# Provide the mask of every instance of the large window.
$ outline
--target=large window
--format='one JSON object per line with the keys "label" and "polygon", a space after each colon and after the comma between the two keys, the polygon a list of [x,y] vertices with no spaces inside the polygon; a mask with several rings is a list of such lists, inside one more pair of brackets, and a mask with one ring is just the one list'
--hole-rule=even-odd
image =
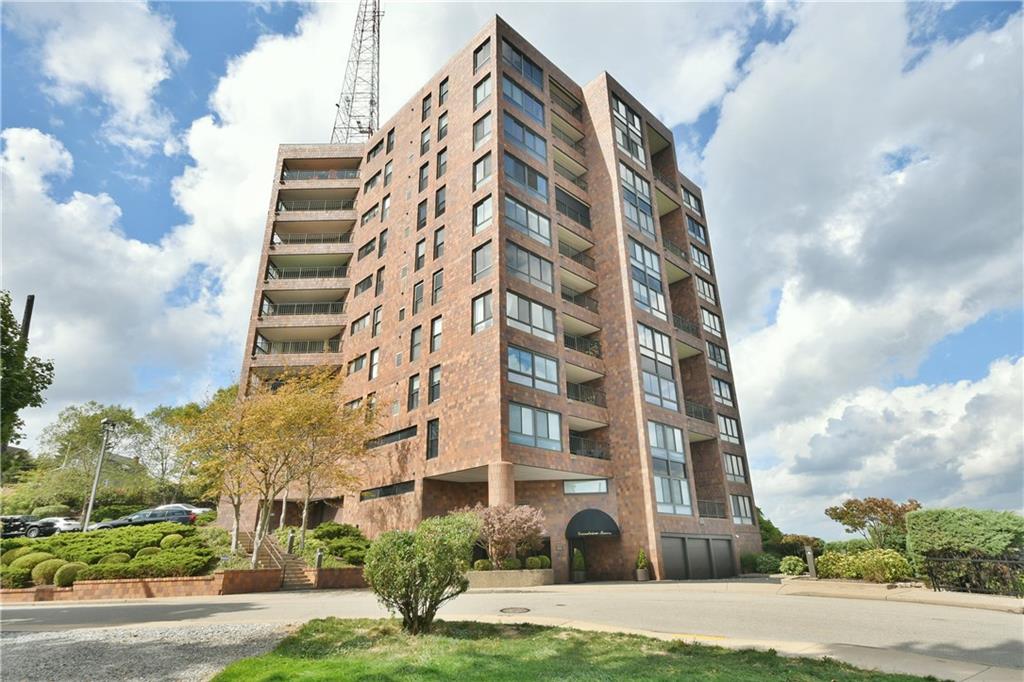
{"label": "large window", "polygon": [[730,481],[744,483],[747,481],[745,464],[742,457],[734,454],[724,453],[723,455],[726,478]]}
{"label": "large window", "polygon": [[492,131],[492,114],[489,112],[474,123],[473,132],[473,146],[474,150],[478,148],[490,138]]}
{"label": "large window", "polygon": [[507,41],[503,40],[501,48],[503,61],[521,74],[528,80],[543,91],[543,71],[538,65]]}
{"label": "large window", "polygon": [[546,176],[540,173],[517,158],[506,152],[504,157],[505,161],[505,172],[509,179],[547,202],[548,198],[548,185]]}
{"label": "large window", "polygon": [[671,352],[671,338],[643,324],[637,323],[641,358],[642,381],[646,401],[677,412],[679,408],[676,387],[674,380],[673,362]]}
{"label": "large window", "polygon": [[476,203],[473,209],[473,233],[474,235],[485,229],[491,225],[493,218],[493,206],[492,195],[487,197]]}
{"label": "large window", "polygon": [[491,94],[491,77],[488,75],[474,86],[474,109],[478,108]]}
{"label": "large window", "polygon": [[491,326],[493,321],[492,292],[488,292],[474,298],[472,302],[472,333],[477,333]]}
{"label": "large window", "polygon": [[712,304],[717,304],[717,296],[715,286],[710,282],[697,275],[695,278],[695,285],[698,296]]}
{"label": "large window", "polygon": [[360,494],[360,501],[364,501],[403,494],[413,492],[415,488],[415,481],[407,481],[386,486],[364,490]]}
{"label": "large window", "polygon": [[715,401],[730,407],[734,406],[733,394],[731,384],[716,377],[711,377],[712,390]]}
{"label": "large window", "polygon": [[726,351],[723,347],[706,340],[707,355],[709,364],[724,370],[729,370],[728,358]]}
{"label": "large window", "polygon": [[349,361],[347,368],[347,372],[349,375],[354,374],[362,370],[366,365],[366,355],[364,354]]}
{"label": "large window", "polygon": [[707,244],[707,235],[706,228],[691,217],[687,216],[688,231],[691,237],[697,240],[703,244]]}
{"label": "large window", "polygon": [[722,325],[720,317],[716,314],[702,307],[701,310],[701,314],[702,324],[705,330],[718,336],[722,336]]}
{"label": "large window", "polygon": [[474,282],[486,275],[491,271],[493,264],[492,242],[489,241],[474,249],[472,256],[472,281]]}
{"label": "large window", "polygon": [[722,415],[718,415],[718,422],[721,439],[728,442],[738,444],[740,443],[740,438],[739,425],[736,419]]}
{"label": "large window", "polygon": [[565,495],[582,494],[600,494],[607,493],[607,479],[590,479],[588,480],[569,480],[563,481],[563,491]]}
{"label": "large window", "polygon": [[691,258],[694,264],[702,270],[710,274],[712,273],[711,262],[710,256],[705,252],[692,245],[691,246]]}
{"label": "large window", "polygon": [[685,188],[683,188],[683,195],[684,203],[687,205],[699,215],[702,215],[702,204],[700,199],[695,195]]}
{"label": "large window", "polygon": [[508,381],[555,394],[559,394],[558,373],[558,365],[557,360],[513,345],[508,345]]}
{"label": "large window", "polygon": [[493,171],[492,162],[492,156],[489,151],[488,153],[476,161],[473,166],[473,189],[476,190],[491,177]]}
{"label": "large window", "polygon": [[511,402],[509,406],[510,442],[517,444],[557,451],[561,451],[561,414]]}
{"label": "large window", "polygon": [[505,136],[515,144],[525,149],[541,161],[547,161],[546,140],[515,118],[506,112],[504,116]]}
{"label": "large window", "polygon": [[750,498],[745,496],[737,495],[730,495],[733,515],[733,523],[740,524],[751,525],[754,523],[753,519],[752,506]]}
{"label": "large window", "polygon": [[686,515],[692,514],[692,507],[687,480],[683,434],[678,428],[655,421],[648,421],[648,438],[654,476],[657,507],[659,513]]}
{"label": "large window", "polygon": [[556,186],[555,190],[556,208],[560,213],[567,216],[585,227],[590,228],[591,224],[590,210],[588,206],[560,188]]}
{"label": "large window", "polygon": [[413,425],[375,438],[367,441],[365,445],[369,449],[380,447],[389,444],[417,436],[417,426]]}
{"label": "large window", "polygon": [[544,124],[544,104],[538,99],[524,89],[517,83],[505,75],[503,78],[502,89],[505,100],[510,102],[519,108],[536,121],[542,125]]}
{"label": "large window", "polygon": [[352,297],[357,297],[363,293],[369,290],[373,285],[373,275],[366,277],[358,282],[355,286],[354,296]]}
{"label": "large window", "polygon": [[359,248],[357,254],[357,261],[359,261],[373,253],[376,249],[376,238],[373,238]]}
{"label": "large window", "polygon": [[439,440],[440,436],[439,419],[432,419],[427,422],[426,455],[426,459],[433,459],[439,456]]}
{"label": "large window", "polygon": [[508,325],[514,328],[522,330],[549,341],[555,341],[555,333],[554,310],[548,307],[507,290],[506,295],[506,316]]}
{"label": "large window", "polygon": [[639,116],[627,105],[617,97],[613,95],[613,121],[616,141],[619,147],[636,161],[646,167],[646,162],[643,144],[642,127],[642,122]]}
{"label": "large window", "polygon": [[551,262],[509,241],[506,245],[506,258],[508,271],[515,277],[532,284],[549,292],[554,292],[553,273],[553,266]]}
{"label": "large window", "polygon": [[620,162],[619,166],[625,205],[625,214],[628,222],[645,234],[655,238],[655,231],[650,186],[648,182],[624,163]]}
{"label": "large window", "polygon": [[484,65],[489,62],[491,54],[491,46],[490,39],[488,39],[474,50],[473,59],[473,67],[474,73]]}
{"label": "large window", "polygon": [[650,312],[660,319],[667,320],[666,306],[660,270],[660,261],[658,255],[630,237],[630,267],[634,302],[641,308]]}
{"label": "large window", "polygon": [[551,237],[550,220],[545,216],[535,211],[506,193],[505,198],[505,214],[508,225],[537,241],[547,246],[551,246]]}

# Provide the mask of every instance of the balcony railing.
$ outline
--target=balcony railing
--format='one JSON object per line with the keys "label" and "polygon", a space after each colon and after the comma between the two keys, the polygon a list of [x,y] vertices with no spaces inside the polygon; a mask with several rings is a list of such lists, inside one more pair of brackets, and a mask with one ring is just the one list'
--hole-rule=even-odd
{"label": "balcony railing", "polygon": [[559,93],[555,88],[551,88],[550,92],[552,101],[576,119],[582,121],[582,105],[571,101],[567,98]]}
{"label": "balcony railing", "polygon": [[585,148],[581,142],[575,140],[558,128],[553,126],[552,129],[555,137],[582,155],[585,153]]}
{"label": "balcony railing", "polygon": [[673,314],[673,325],[676,329],[695,336],[699,336],[699,326],[694,322],[685,319],[681,316],[677,314]]}
{"label": "balcony railing", "polygon": [[302,315],[317,315],[340,314],[344,312],[345,306],[344,302],[338,301],[334,302],[321,302],[283,303],[265,303],[260,315],[269,316]]}
{"label": "balcony railing", "polygon": [[689,258],[687,253],[682,247],[675,243],[666,239],[663,241],[666,251],[677,257],[684,262],[688,262]]}
{"label": "balcony railing", "polygon": [[556,173],[567,179],[582,190],[587,191],[588,187],[586,180],[582,175],[577,175],[561,164],[555,161],[554,166]]}
{"label": "balcony railing", "polygon": [[601,346],[599,341],[595,339],[567,334],[563,334],[563,343],[565,347],[597,358],[601,358]]}
{"label": "balcony railing", "polygon": [[567,396],[569,399],[602,407],[606,407],[606,401],[604,391],[582,384],[567,382],[566,386],[567,390]]}
{"label": "balcony railing", "polygon": [[311,199],[309,200],[279,200],[277,207],[277,212],[302,211],[326,211],[349,210],[355,207],[355,199]]}
{"label": "balcony railing", "polygon": [[324,244],[351,243],[352,239],[352,232],[340,233],[285,233],[281,234],[274,232],[272,240],[272,244],[280,244],[284,245],[297,244]]}
{"label": "balcony railing", "polygon": [[711,423],[715,422],[714,412],[708,407],[696,402],[689,400],[685,400],[685,412],[687,416]]}
{"label": "balcony railing", "polygon": [[280,267],[269,266],[267,272],[266,280],[287,279],[323,279],[342,278],[346,277],[348,268],[345,266],[322,266],[292,267]]}
{"label": "balcony railing", "polygon": [[296,180],[305,180],[316,179],[320,180],[339,179],[356,179],[360,176],[358,169],[309,170],[291,170],[287,168],[283,170],[281,179],[285,181]]}
{"label": "balcony railing", "polygon": [[702,500],[698,500],[698,512],[701,517],[712,518],[719,518],[724,519],[728,518],[726,508],[725,502]]}
{"label": "balcony railing", "polygon": [[654,175],[657,180],[661,182],[665,185],[677,191],[677,183],[670,178],[655,170]]}
{"label": "balcony railing", "polygon": [[340,339],[331,339],[327,340],[283,341],[269,342],[265,340],[258,342],[255,349],[255,354],[269,355],[286,354],[336,353],[340,351]]}
{"label": "balcony railing", "polygon": [[598,309],[598,304],[595,299],[585,294],[576,291],[564,285],[561,288],[561,295],[562,299],[596,313]]}
{"label": "balcony railing", "polygon": [[585,253],[559,241],[559,252],[574,261],[592,270],[596,269],[596,264],[593,258]]}
{"label": "balcony railing", "polygon": [[571,454],[605,460],[611,459],[605,445],[595,440],[570,434],[569,441]]}

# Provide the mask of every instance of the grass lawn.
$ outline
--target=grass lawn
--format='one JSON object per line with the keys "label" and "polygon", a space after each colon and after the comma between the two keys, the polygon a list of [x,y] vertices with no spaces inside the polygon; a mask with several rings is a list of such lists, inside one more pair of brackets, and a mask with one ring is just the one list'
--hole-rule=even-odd
{"label": "grass lawn", "polygon": [[350,620],[330,618],[310,621],[268,654],[236,662],[216,677],[215,681],[352,680],[515,680],[704,680],[747,681],[784,680],[788,682],[814,681],[881,680],[888,682],[919,680],[923,678],[867,672],[837,661],[787,658],[768,652],[729,650],[717,647],[663,641],[634,635],[597,633],[530,625],[513,625],[436,621],[432,634],[414,637],[402,633],[398,620]]}

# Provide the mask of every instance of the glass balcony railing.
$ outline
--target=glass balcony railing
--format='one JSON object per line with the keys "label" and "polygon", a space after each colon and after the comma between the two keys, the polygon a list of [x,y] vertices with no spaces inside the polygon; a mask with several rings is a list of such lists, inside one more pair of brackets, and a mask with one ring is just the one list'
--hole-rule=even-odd
{"label": "glass balcony railing", "polygon": [[566,386],[567,392],[567,397],[572,400],[602,407],[606,407],[606,401],[604,391],[582,384],[567,382]]}
{"label": "glass balcony railing", "polygon": [[585,253],[576,249],[564,243],[559,242],[559,252],[574,261],[592,270],[596,269],[596,264],[593,258]]}
{"label": "glass balcony railing", "polygon": [[342,278],[346,277],[348,268],[345,266],[318,266],[296,267],[276,267],[271,265],[267,271],[267,280],[310,279],[325,279]]}
{"label": "glass balcony railing", "polygon": [[688,262],[689,258],[687,253],[682,247],[675,243],[666,239],[663,240],[666,251],[684,262]]}
{"label": "glass balcony railing", "polygon": [[724,502],[703,500],[698,500],[698,511],[700,516],[708,518],[719,518],[724,519],[728,518],[726,511],[726,505]]}
{"label": "glass balcony railing", "polygon": [[699,328],[697,324],[688,320],[677,314],[673,314],[673,325],[676,329],[695,336],[699,336]]}
{"label": "glass balcony railing", "polygon": [[662,183],[675,191],[677,190],[677,183],[667,176],[655,170],[653,173],[656,179]]}
{"label": "glass balcony railing", "polygon": [[355,199],[310,199],[308,200],[279,200],[277,207],[277,212],[302,211],[326,211],[349,210],[355,207]]}
{"label": "glass balcony railing", "polygon": [[574,140],[574,139],[562,131],[558,128],[553,126],[552,129],[555,139],[556,138],[577,152],[582,155],[585,153],[585,149],[581,141]]}
{"label": "glass balcony railing", "polygon": [[272,239],[272,244],[290,245],[293,244],[326,244],[351,243],[352,239],[352,232],[342,233],[289,233],[281,234],[274,232]]}
{"label": "glass balcony railing", "polygon": [[605,460],[611,459],[605,445],[595,440],[580,436],[570,434],[569,441],[571,454]]}
{"label": "glass balcony railing", "polygon": [[285,168],[282,173],[282,180],[286,181],[303,180],[356,179],[360,176],[358,169],[307,170],[292,170]]}
{"label": "glass balcony railing", "polygon": [[584,191],[588,191],[588,185],[583,175],[577,175],[557,161],[555,161],[554,166],[556,173],[565,178]]}
{"label": "glass balcony railing", "polygon": [[293,341],[269,341],[260,338],[255,348],[255,354],[265,355],[292,354],[335,353],[340,352],[340,339]]}
{"label": "glass balcony railing", "polygon": [[582,104],[574,102],[562,94],[555,88],[550,88],[551,100],[576,119],[582,121]]}
{"label": "glass balcony railing", "polygon": [[715,423],[714,411],[708,407],[696,402],[689,400],[685,400],[685,412],[687,416],[711,423]]}
{"label": "glass balcony railing", "polygon": [[344,312],[345,306],[344,302],[337,301],[335,302],[313,302],[291,303],[265,303],[261,311],[261,315],[266,316],[309,315],[319,315],[340,314]]}
{"label": "glass balcony railing", "polygon": [[601,358],[601,346],[599,341],[595,339],[567,334],[563,334],[563,345],[567,348],[595,357]]}
{"label": "glass balcony railing", "polygon": [[597,300],[585,294],[576,291],[567,286],[563,285],[561,288],[561,295],[562,299],[596,313],[598,309],[598,305]]}

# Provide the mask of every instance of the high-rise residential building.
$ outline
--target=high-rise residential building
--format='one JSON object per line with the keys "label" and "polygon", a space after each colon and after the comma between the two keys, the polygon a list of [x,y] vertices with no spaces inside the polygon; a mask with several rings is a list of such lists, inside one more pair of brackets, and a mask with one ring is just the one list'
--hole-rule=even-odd
{"label": "high-rise residential building", "polygon": [[[381,418],[380,437],[372,441],[358,490],[337,491],[315,503],[312,523],[330,519],[359,525],[369,536],[469,505],[529,504],[544,512],[556,580],[567,581],[572,548],[584,551],[589,578],[630,578],[639,549],[645,550],[657,578],[701,578],[736,574],[739,554],[761,547],[708,225],[699,188],[678,171],[672,132],[606,72],[581,87],[497,16],[364,145],[282,145],[279,149],[242,375],[244,385],[272,378],[283,369],[330,363],[346,373],[350,401],[374,401]],[[295,494],[283,502],[289,523],[299,515]],[[255,522],[248,504],[245,523]]]}

